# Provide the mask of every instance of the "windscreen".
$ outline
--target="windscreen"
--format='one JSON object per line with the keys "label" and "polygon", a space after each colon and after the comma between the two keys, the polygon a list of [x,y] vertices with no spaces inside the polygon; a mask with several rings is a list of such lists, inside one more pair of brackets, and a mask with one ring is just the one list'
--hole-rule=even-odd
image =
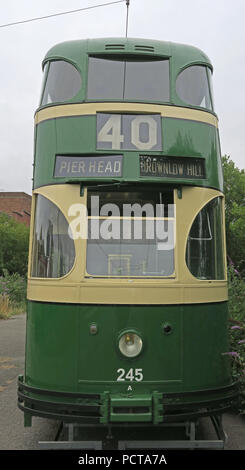
{"label": "windscreen", "polygon": [[94,276],[125,277],[166,277],[174,275],[174,234],[175,226],[173,196],[173,191],[165,192],[154,191],[139,191],[96,192],[88,191],[88,229],[87,252],[87,275]]}

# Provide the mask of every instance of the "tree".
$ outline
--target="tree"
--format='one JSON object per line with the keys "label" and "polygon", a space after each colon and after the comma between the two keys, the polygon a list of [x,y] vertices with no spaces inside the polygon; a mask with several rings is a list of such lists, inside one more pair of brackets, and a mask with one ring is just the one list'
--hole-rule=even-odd
{"label": "tree", "polygon": [[28,254],[29,234],[29,229],[23,224],[18,222],[6,214],[2,213],[0,215],[0,277],[6,269],[10,274],[14,273],[18,273],[21,275],[26,275],[27,271]]}
{"label": "tree", "polygon": [[222,159],[224,176],[225,209],[226,225],[226,230],[227,252],[229,258],[240,271],[244,274],[245,272],[245,171],[237,168],[229,156],[225,155]]}

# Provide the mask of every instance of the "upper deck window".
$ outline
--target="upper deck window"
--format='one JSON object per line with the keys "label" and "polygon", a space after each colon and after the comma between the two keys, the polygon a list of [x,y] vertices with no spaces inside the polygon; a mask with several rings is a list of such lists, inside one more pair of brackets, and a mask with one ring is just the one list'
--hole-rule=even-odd
{"label": "upper deck window", "polygon": [[58,61],[53,61],[49,64],[49,68],[47,74],[47,78],[44,90],[42,101],[41,105],[57,102],[62,102],[67,101],[74,97],[79,91],[81,87],[81,76],[77,69],[71,64],[67,62],[60,60],[56,60]]}
{"label": "upper deck window", "polygon": [[110,99],[115,100],[135,100],[163,102],[169,100],[169,61],[165,59],[155,60],[120,60],[89,57],[88,86],[87,98],[91,99],[106,100]]}
{"label": "upper deck window", "polygon": [[176,85],[176,90],[179,97],[182,101],[189,105],[212,109],[212,104],[208,78],[207,71],[207,67],[203,66],[195,65],[187,68],[182,71],[177,78]]}

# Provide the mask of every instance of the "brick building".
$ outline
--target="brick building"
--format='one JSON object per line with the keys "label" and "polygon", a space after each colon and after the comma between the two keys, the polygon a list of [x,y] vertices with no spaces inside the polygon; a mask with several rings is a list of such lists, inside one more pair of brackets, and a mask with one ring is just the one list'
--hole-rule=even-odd
{"label": "brick building", "polygon": [[27,226],[31,225],[30,224],[31,204],[31,200],[32,200],[31,196],[23,192],[0,192],[0,213],[5,213],[14,218],[19,222],[23,223]]}

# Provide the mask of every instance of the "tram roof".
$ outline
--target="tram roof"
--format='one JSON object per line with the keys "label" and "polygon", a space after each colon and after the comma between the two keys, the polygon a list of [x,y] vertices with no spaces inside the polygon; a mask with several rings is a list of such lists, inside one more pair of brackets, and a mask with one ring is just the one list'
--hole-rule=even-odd
{"label": "tram roof", "polygon": [[194,46],[171,42],[138,38],[119,38],[101,38],[66,41],[53,46],[47,53],[42,64],[49,60],[62,59],[67,59],[72,61],[79,65],[82,61],[83,54],[116,55],[128,55],[157,56],[173,58],[177,68],[181,68],[188,64],[204,64],[212,68],[211,62],[207,55],[201,50]]}

